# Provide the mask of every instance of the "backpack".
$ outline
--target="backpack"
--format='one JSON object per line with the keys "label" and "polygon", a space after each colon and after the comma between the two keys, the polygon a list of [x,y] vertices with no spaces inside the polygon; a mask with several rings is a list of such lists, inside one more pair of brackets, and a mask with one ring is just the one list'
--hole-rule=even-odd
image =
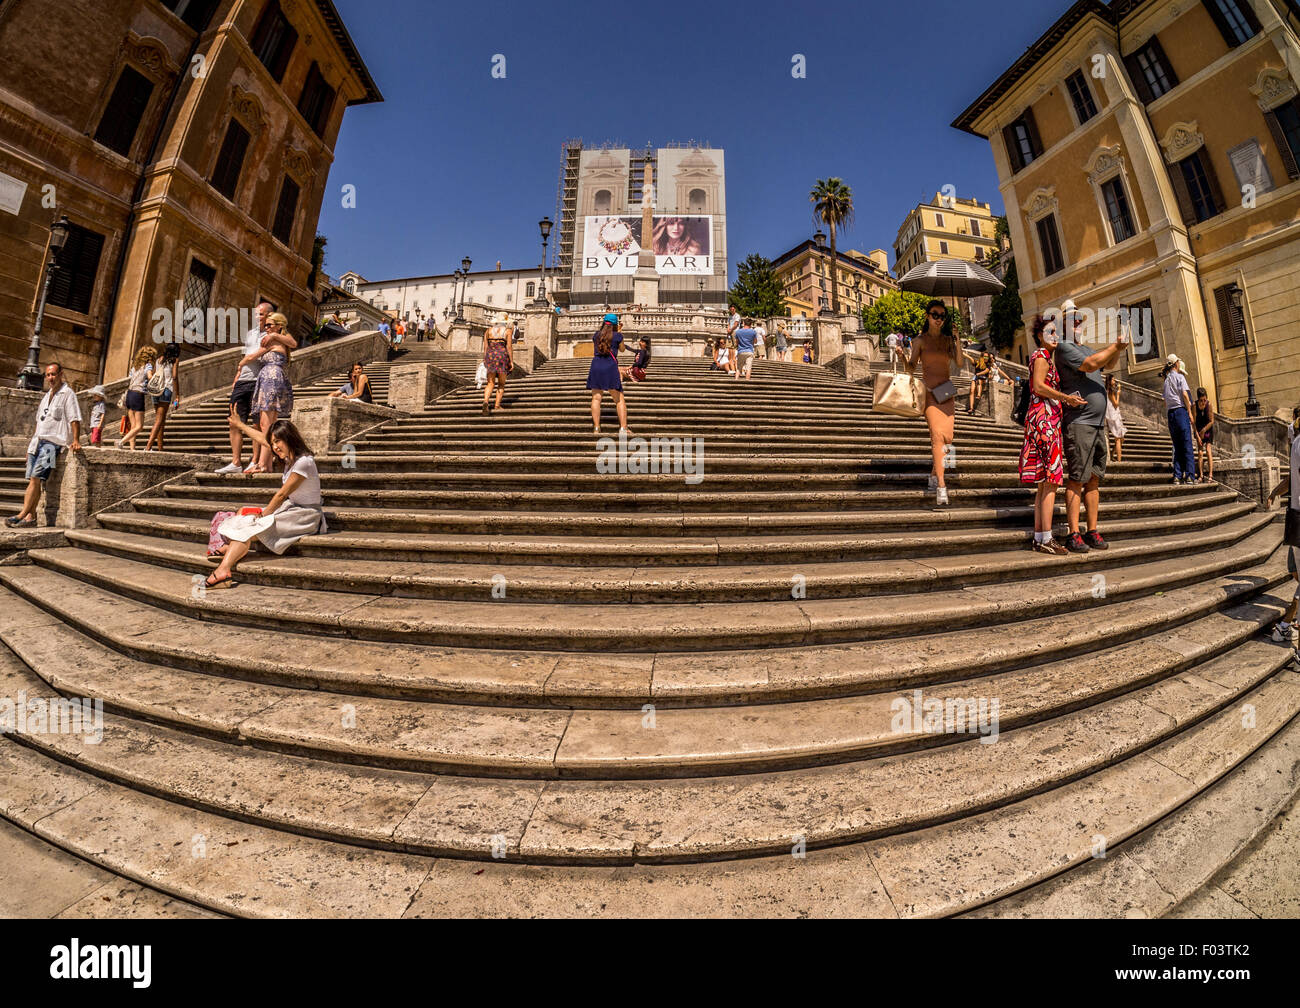
{"label": "backpack", "polygon": [[166,374],[163,365],[155,366],[146,384],[145,391],[152,396],[158,396],[162,394],[166,387]]}
{"label": "backpack", "polygon": [[1028,411],[1030,406],[1032,382],[1028,379],[1016,378],[1015,405],[1012,412],[1012,419],[1014,423],[1022,427],[1026,424]]}

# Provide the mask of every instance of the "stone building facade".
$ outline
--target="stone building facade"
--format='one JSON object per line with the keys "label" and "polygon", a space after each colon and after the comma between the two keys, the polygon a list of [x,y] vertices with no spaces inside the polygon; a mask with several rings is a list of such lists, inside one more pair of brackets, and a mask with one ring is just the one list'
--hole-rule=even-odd
{"label": "stone building facade", "polygon": [[996,221],[989,203],[973,199],[959,198],[950,193],[938,193],[930,203],[919,205],[909,212],[899,229],[895,243],[895,270],[900,277],[922,263],[943,259],[960,259],[982,264],[987,262],[990,254],[995,247],[994,232]]}
{"label": "stone building facade", "polygon": [[[1264,415],[1291,408],[1300,386],[1300,329],[1294,322],[1300,296],[1300,5],[1294,0],[1113,0],[1079,0],[952,125],[990,141],[1015,249],[1026,319],[1072,298],[1081,308],[1151,310],[1155,331],[1133,344],[1120,371],[1139,384],[1156,387],[1165,357],[1172,352],[1185,359],[1193,385],[1204,385],[1221,411],[1242,416],[1247,398],[1247,351]],[[1235,309],[1230,295],[1234,285],[1244,293],[1243,311]]]}
{"label": "stone building facade", "polygon": [[[496,269],[470,272],[463,280],[452,274],[370,281],[354,271],[342,273],[338,281],[340,287],[392,318],[400,318],[406,322],[431,321],[445,332],[456,313],[457,305],[463,301],[499,311],[520,312],[539,295],[543,274],[540,267],[524,269],[501,269],[499,263]],[[552,292],[553,276],[548,270],[546,278],[548,301]]]}
{"label": "stone building facade", "polygon": [[76,386],[123,377],[136,347],[156,337],[165,310],[170,331],[186,339],[185,355],[221,348],[221,331],[209,312],[234,320],[262,297],[275,301],[295,331],[310,331],[316,313],[308,286],[311,252],[336,138],[347,106],[382,100],[331,0],[118,0],[111,4],[61,0],[4,0],[0,5],[0,220],[0,265],[7,279],[0,294],[0,369],[15,375],[26,358],[53,219],[65,214],[75,227],[56,271],[42,336],[42,360],[59,359]]}
{"label": "stone building facade", "polygon": [[[810,239],[773,259],[772,269],[782,287],[784,307],[794,316],[812,317],[824,308],[829,310],[831,291],[831,255],[829,247],[817,239]],[[842,313],[857,318],[863,309],[868,307],[885,294],[898,289],[897,281],[889,274],[887,254],[881,248],[868,253],[852,250],[837,250],[839,274],[839,297]]]}

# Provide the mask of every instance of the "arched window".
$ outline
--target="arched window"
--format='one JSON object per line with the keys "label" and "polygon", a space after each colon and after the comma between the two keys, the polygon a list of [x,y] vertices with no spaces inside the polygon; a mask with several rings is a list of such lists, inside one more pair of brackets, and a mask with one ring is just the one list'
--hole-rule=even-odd
{"label": "arched window", "polygon": [[526,297],[531,298],[535,296],[535,286],[534,282],[528,282],[526,286]]}
{"label": "arched window", "polygon": [[688,213],[704,213],[706,209],[706,194],[704,190],[698,188],[690,190],[688,197]]}
{"label": "arched window", "polygon": [[349,294],[355,293],[355,279],[349,278],[345,283],[345,288]]}
{"label": "arched window", "polygon": [[612,197],[610,191],[602,189],[595,194],[594,201],[594,210],[596,214],[609,214],[612,203]]}

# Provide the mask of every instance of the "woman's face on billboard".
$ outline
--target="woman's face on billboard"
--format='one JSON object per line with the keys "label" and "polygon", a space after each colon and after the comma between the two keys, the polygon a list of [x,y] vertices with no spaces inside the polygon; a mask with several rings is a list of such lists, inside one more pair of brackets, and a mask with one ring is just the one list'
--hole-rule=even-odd
{"label": "woman's face on billboard", "polygon": [[667,225],[667,233],[670,238],[675,239],[679,239],[685,234],[685,222],[680,218],[668,218]]}

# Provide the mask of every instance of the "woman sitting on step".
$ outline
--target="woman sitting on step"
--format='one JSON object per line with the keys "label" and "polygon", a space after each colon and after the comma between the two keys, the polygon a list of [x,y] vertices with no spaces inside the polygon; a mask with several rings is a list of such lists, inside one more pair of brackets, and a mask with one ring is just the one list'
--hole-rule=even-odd
{"label": "woman sitting on step", "polygon": [[635,352],[633,363],[622,369],[621,373],[623,380],[635,383],[645,382],[647,376],[647,372],[651,359],[651,342],[649,337],[643,335],[638,342],[638,348]]}
{"label": "woman sitting on step", "polygon": [[223,589],[235,586],[233,575],[237,565],[251,549],[253,539],[278,556],[305,536],[326,533],[328,529],[322,507],[321,483],[313,455],[293,423],[286,420],[278,420],[266,435],[240,420],[232,405],[229,424],[241,430],[258,445],[267,448],[284,462],[284,470],[281,487],[254,521],[238,523],[239,528],[231,528],[231,522],[224,523],[220,534],[226,545],[209,553],[208,559],[220,564],[204,583],[208,589]]}
{"label": "woman sitting on step", "polygon": [[372,391],[369,380],[364,371],[364,366],[360,361],[352,366],[348,382],[335,391],[329,394],[329,398],[340,398],[356,400],[369,404],[373,403]]}

